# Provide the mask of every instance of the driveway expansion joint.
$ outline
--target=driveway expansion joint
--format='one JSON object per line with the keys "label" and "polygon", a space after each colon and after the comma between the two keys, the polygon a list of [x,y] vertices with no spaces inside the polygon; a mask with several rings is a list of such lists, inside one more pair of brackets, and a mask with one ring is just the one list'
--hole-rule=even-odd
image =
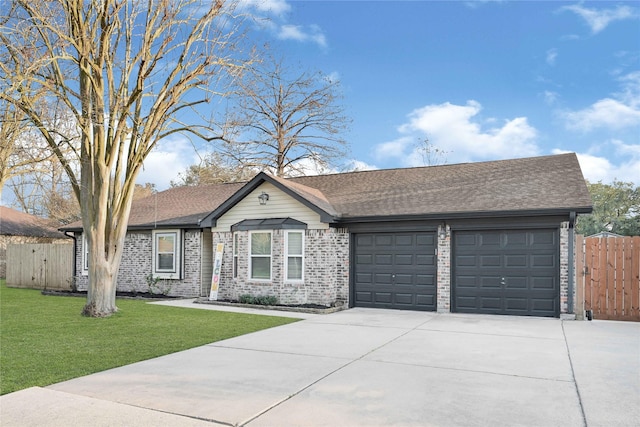
{"label": "driveway expansion joint", "polygon": [[561,325],[565,343],[568,358],[571,370],[571,373],[576,392],[581,413],[584,427],[588,425],[582,397],[581,396],[579,387],[575,376],[575,372],[573,362],[569,345],[567,338],[565,329],[564,325],[565,321],[561,320]]}

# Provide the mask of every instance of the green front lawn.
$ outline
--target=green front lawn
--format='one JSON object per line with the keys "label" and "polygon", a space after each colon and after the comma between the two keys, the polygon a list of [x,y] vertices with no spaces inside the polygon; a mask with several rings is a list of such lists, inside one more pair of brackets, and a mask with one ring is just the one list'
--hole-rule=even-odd
{"label": "green front lawn", "polygon": [[80,315],[86,299],[75,297],[43,296],[38,290],[7,288],[4,281],[0,279],[0,395],[34,386],[43,386],[143,360],[272,327],[296,321],[296,319],[152,305],[140,300],[117,300],[119,312],[108,318],[87,318]]}

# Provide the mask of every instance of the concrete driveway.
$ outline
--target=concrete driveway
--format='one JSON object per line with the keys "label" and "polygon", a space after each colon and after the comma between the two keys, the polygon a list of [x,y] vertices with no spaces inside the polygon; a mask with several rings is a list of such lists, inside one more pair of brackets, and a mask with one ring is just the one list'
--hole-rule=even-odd
{"label": "concrete driveway", "polygon": [[81,425],[174,426],[436,426],[638,426],[640,421],[640,324],[608,321],[584,322],[537,318],[426,313],[368,309],[353,309],[328,315],[307,316],[306,320],[41,388],[23,390],[0,398],[0,421],[3,426]]}

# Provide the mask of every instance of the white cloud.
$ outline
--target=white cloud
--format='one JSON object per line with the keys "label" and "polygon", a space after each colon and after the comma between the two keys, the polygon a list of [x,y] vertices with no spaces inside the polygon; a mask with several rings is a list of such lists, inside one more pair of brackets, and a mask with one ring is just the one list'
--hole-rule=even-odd
{"label": "white cloud", "polygon": [[[640,185],[640,144],[625,144],[621,141],[617,140],[613,140],[602,144],[595,150],[589,150],[585,153],[576,153],[584,176],[591,182],[596,182],[611,183],[615,180],[626,182],[633,182],[636,186]],[[598,152],[603,150],[608,151],[616,155],[606,158],[598,155]],[[554,149],[552,154],[558,154],[568,152],[565,150]],[[614,164],[614,158],[623,159]]]}
{"label": "white cloud", "polygon": [[198,163],[199,159],[193,146],[187,139],[176,138],[163,141],[148,155],[144,162],[144,166],[137,178],[136,183],[143,184],[148,182],[155,184],[157,190],[161,191],[167,189],[170,185],[171,180],[176,180],[179,173],[183,172],[188,166]]}
{"label": "white cloud", "polygon": [[293,40],[301,42],[312,42],[322,47],[326,47],[327,43],[326,38],[321,29],[321,28],[316,25],[311,25],[306,27],[299,25],[295,25],[285,24],[280,27],[277,37],[282,40]]}
{"label": "white cloud", "polygon": [[289,3],[285,0],[242,0],[239,5],[242,7],[252,8],[260,12],[265,13],[269,13],[279,15],[290,11],[291,7]]}
{"label": "white cloud", "polygon": [[567,128],[573,130],[578,130],[587,132],[597,128],[608,128],[617,130],[628,127],[640,124],[640,110],[634,108],[614,99],[606,98],[598,101],[586,109],[574,112],[570,112],[564,113]]}
{"label": "white cloud", "polygon": [[599,128],[605,128],[614,130],[618,130],[634,126],[640,125],[640,72],[634,72],[617,78],[621,85],[621,91],[611,96],[597,101],[590,106],[582,110],[561,112],[560,114],[565,120],[565,125],[568,129],[586,132]]}
{"label": "white cloud", "polygon": [[568,10],[575,13],[586,21],[590,28],[592,33],[596,34],[602,31],[611,23],[618,20],[632,19],[638,17],[638,12],[629,6],[618,5],[615,9],[590,9],[578,4],[562,7],[561,10]]}
{"label": "white cloud", "polygon": [[[448,153],[446,157],[460,161],[467,161],[471,159],[488,159],[522,157],[537,155],[539,150],[535,142],[537,135],[536,129],[529,125],[526,116],[503,121],[501,126],[486,127],[487,122],[482,123],[476,118],[482,109],[481,104],[471,99],[466,105],[456,105],[448,102],[443,104],[426,106],[415,110],[409,114],[409,122],[399,127],[399,131],[407,136],[416,135],[423,137],[426,135],[433,146]],[[388,151],[393,144],[397,146],[403,142],[407,148],[406,138],[402,138],[395,141],[381,145],[379,149]],[[408,161],[416,162],[415,149],[409,156]]]}
{"label": "white cloud", "polygon": [[547,105],[553,105],[557,102],[559,95],[557,92],[545,90],[543,94],[545,101]]}
{"label": "white cloud", "polygon": [[553,49],[549,49],[546,53],[546,61],[548,65],[553,66],[555,65],[558,54],[558,50],[555,48],[551,48]]}

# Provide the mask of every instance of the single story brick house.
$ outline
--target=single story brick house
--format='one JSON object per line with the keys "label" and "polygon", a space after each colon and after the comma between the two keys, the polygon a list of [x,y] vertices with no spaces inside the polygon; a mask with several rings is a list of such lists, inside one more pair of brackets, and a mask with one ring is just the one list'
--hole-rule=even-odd
{"label": "single story brick house", "polygon": [[[225,244],[220,275],[219,298],[234,300],[245,294],[276,296],[282,304],[317,304],[433,311],[558,317],[572,312],[574,303],[573,230],[577,215],[592,212],[592,203],[575,153],[552,156],[414,168],[354,172],[283,179],[262,172],[246,183],[170,189],[134,203],[117,288],[124,290],[144,286],[144,277],[150,274],[172,281],[171,295],[208,296],[212,275],[213,249],[217,243]],[[76,263],[81,276],[83,253],[79,248]],[[81,230],[75,229],[77,241],[81,241]]]}
{"label": "single story brick house", "polygon": [[0,278],[6,278],[7,266],[7,248],[9,244],[46,243],[51,243],[70,244],[71,240],[53,226],[46,219],[23,212],[4,206],[0,206]]}

